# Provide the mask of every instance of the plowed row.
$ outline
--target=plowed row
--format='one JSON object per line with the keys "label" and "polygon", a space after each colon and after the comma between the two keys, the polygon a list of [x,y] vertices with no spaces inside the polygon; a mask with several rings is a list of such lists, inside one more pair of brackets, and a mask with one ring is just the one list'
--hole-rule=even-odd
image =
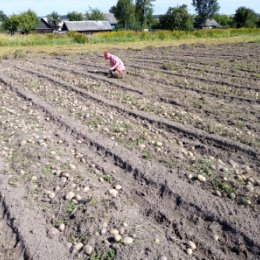
{"label": "plowed row", "polygon": [[18,246],[6,247],[5,252],[19,254],[25,259],[233,259],[256,259],[260,253],[259,224],[260,109],[259,100],[260,80],[257,44],[239,44],[213,47],[198,46],[173,48],[115,51],[125,62],[128,69],[128,76],[122,80],[106,78],[107,64],[99,53],[91,53],[84,55],[50,57],[29,57],[19,60],[3,60],[0,64],[1,118],[0,143],[2,163],[0,188],[3,216],[3,220],[10,225]]}

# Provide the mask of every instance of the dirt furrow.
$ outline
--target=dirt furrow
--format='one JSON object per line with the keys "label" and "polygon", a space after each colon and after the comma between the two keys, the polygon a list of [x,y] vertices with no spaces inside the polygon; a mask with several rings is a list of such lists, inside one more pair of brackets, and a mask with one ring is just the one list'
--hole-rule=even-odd
{"label": "dirt furrow", "polygon": [[[135,201],[141,208],[145,207],[148,211],[142,211],[146,219],[148,214],[151,222],[158,223],[160,228],[162,228],[167,236],[165,237],[170,237],[169,242],[166,241],[163,243],[172,244],[170,243],[177,244],[185,253],[186,249],[187,239],[192,239],[197,243],[201,242],[200,248],[196,251],[195,255],[200,256],[204,256],[210,250],[212,256],[220,257],[220,256],[224,257],[223,253],[215,249],[211,249],[211,246],[205,241],[203,235],[201,240],[197,238],[192,234],[197,234],[196,227],[197,226],[193,224],[189,229],[183,227],[177,233],[182,232],[182,234],[188,234],[180,238],[176,238],[170,233],[171,227],[165,225],[165,221],[161,221],[156,217],[162,214],[164,215],[161,210],[159,205],[162,203],[156,205],[158,198],[151,198],[152,204],[148,207],[149,203],[147,199],[141,198],[137,200],[135,199],[140,196],[138,195],[143,189],[144,194],[150,195],[150,193],[156,195],[157,191],[153,191],[151,186],[149,193],[147,188],[143,187],[143,179],[138,178],[136,182],[140,182],[140,187],[136,190],[133,188],[137,185],[129,177],[123,176],[124,172],[118,172],[116,180],[123,182],[125,187],[131,187],[131,194],[133,194],[132,201]],[[171,217],[174,213],[175,219],[172,225],[175,227],[174,230],[178,229],[174,226],[182,226],[182,220],[187,217],[185,216],[180,217],[176,210],[174,208],[172,214],[171,212]],[[173,254],[169,253],[171,257],[174,257],[178,252],[178,256],[182,259],[186,258],[185,254],[173,245],[169,245],[169,248],[174,249]],[[106,173],[109,168],[109,165],[104,165],[105,162],[95,160],[99,167],[103,164],[107,170],[103,172]],[[89,154],[91,152],[85,149],[84,151],[80,150],[83,154]],[[132,253],[130,259],[136,259],[135,254]],[[120,248],[116,248],[118,251],[118,255],[120,258]],[[169,250],[166,248],[162,250],[165,252]],[[231,258],[225,257],[229,260]],[[190,231],[194,229],[194,232]],[[141,224],[144,225],[144,223]],[[158,227],[157,230],[158,233]]]}
{"label": "dirt furrow", "polygon": [[[151,76],[145,76],[141,74],[136,71],[129,71],[128,74],[132,76],[142,78],[148,81],[148,82],[155,83],[156,81],[158,87],[165,89],[164,93],[167,97],[167,91],[169,91],[173,87],[179,89],[197,93],[211,96],[216,97],[220,99],[227,99],[232,102],[237,100],[252,103],[260,103],[260,100],[251,98],[241,97],[233,95],[230,95],[222,93],[212,92],[205,90],[197,88],[194,87],[196,86],[192,86],[192,88],[187,85],[183,85],[175,83],[173,83],[166,79],[162,78],[159,79],[155,77]],[[82,66],[86,66],[99,68],[104,71],[104,67],[99,65],[94,65],[94,66],[90,63],[84,62],[86,63],[81,63],[79,62],[75,63],[74,61],[74,64]],[[174,100],[171,99],[166,97],[166,98],[159,99],[163,102],[170,103],[174,103]],[[61,60],[65,62],[71,62],[67,60],[62,58],[58,58],[58,60]],[[95,74],[96,73],[92,70],[88,70],[89,73]],[[80,75],[83,73],[74,71],[72,72],[77,73]],[[146,92],[143,93],[147,96],[149,96],[150,95]],[[67,71],[72,71],[71,69],[67,69]],[[158,93],[153,93],[154,96]]]}
{"label": "dirt furrow", "polygon": [[[16,187],[16,185],[10,186],[11,182],[10,179],[11,175],[8,171],[1,169],[0,184],[1,189],[0,196],[0,201],[4,216],[7,220],[15,235],[17,240],[15,247],[17,246],[18,256],[14,256],[10,255],[0,259],[33,259],[35,258],[40,260],[55,259],[68,259],[67,248],[56,240],[50,240],[48,237],[46,227],[48,226],[42,214],[36,211],[28,205],[22,197],[26,195],[24,189],[20,187]],[[5,240],[7,244],[9,242]]]}
{"label": "dirt furrow", "polygon": [[228,86],[233,88],[242,89],[252,90],[256,92],[260,92],[260,88],[256,87],[254,87],[244,86],[228,82],[220,80],[215,80],[207,78],[200,77],[184,73],[179,73],[171,71],[169,71],[161,69],[154,68],[142,65],[139,65],[131,63],[129,65],[134,68],[136,68],[148,70],[162,73],[176,76],[181,77],[197,80],[208,83],[221,85]]}
{"label": "dirt furrow", "polygon": [[259,156],[257,151],[251,147],[239,143],[233,142],[229,139],[224,138],[213,134],[209,134],[206,132],[196,129],[177,123],[173,122],[154,116],[145,113],[140,111],[134,110],[130,110],[121,105],[102,98],[94,94],[68,84],[55,78],[39,72],[32,70],[24,69],[16,65],[17,68],[47,79],[55,83],[62,85],[68,89],[73,91],[86,97],[102,103],[109,106],[117,109],[137,118],[147,121],[151,124],[156,124],[172,131],[176,131],[186,135],[194,137],[198,139],[202,142],[206,141],[210,143],[209,144],[222,147],[222,149],[228,148],[229,149],[239,150],[244,152],[255,157]]}
{"label": "dirt furrow", "polygon": [[[125,89],[129,91],[135,92],[140,94],[144,94],[143,93],[140,89],[134,88],[125,84],[123,84],[113,79],[107,78],[104,74],[104,76],[91,73],[87,72],[81,72],[81,74],[94,79],[109,83],[121,88]],[[48,64],[48,66],[52,67],[52,65]],[[66,70],[67,68],[65,67],[62,69]],[[74,71],[74,73],[77,73],[77,71]]]}
{"label": "dirt furrow", "polygon": [[[132,155],[128,157],[128,151],[126,151],[120,147],[116,147],[108,141],[102,140],[99,136],[87,133],[87,130],[58,114],[49,106],[38,98],[17,88],[13,82],[7,79],[6,78],[6,83],[12,87],[14,91],[18,93],[26,99],[31,101],[37,107],[45,111],[53,121],[66,128],[75,136],[83,140],[96,150],[100,155],[104,156],[130,173],[132,173],[138,179],[146,180],[145,183],[153,186],[160,190],[162,197],[166,198],[166,193],[171,199],[175,198],[179,202],[176,204],[182,208],[186,205],[189,209],[193,209],[198,214],[205,219],[210,219],[216,221],[221,225],[223,225],[223,231],[228,226],[233,230],[242,230],[238,233],[242,236],[246,236],[244,241],[250,241],[247,245],[249,252],[257,253],[255,246],[259,248],[259,245],[257,245],[254,227],[254,220],[246,215],[243,217],[243,212],[236,209],[236,213],[235,215],[231,205],[225,205],[222,200],[216,198],[212,199],[213,207],[209,206],[205,207],[206,203],[202,200],[209,200],[210,195],[205,196],[202,190],[199,189],[193,190],[198,196],[183,191],[191,190],[190,189],[188,184],[176,179],[165,177],[168,176],[167,172],[164,168],[153,163],[150,163],[145,165]],[[166,178],[168,182],[167,185],[161,182],[158,173],[162,174],[164,179]],[[242,217],[245,221],[238,225],[234,223],[240,223],[239,217]],[[234,215],[230,215],[232,211]],[[173,187],[174,193],[172,190]]]}
{"label": "dirt furrow", "polygon": [[[69,91],[60,92],[59,87],[47,84],[43,81],[39,83],[42,89],[41,94],[55,106],[60,107],[61,103],[63,107],[61,111],[65,110],[64,112],[86,124],[92,129],[101,133],[109,138],[113,138],[126,147],[131,150],[135,150],[140,156],[149,160],[155,160],[170,168],[173,167],[180,167],[183,169],[188,169],[196,174],[191,178],[196,181],[196,175],[202,173],[208,175],[209,180],[204,188],[212,190],[214,194],[215,190],[220,190],[229,197],[234,195],[233,192],[236,191],[236,200],[238,204],[245,200],[244,195],[248,196],[242,188],[246,183],[247,178],[242,186],[238,179],[233,180],[223,176],[228,171],[232,172],[235,170],[235,174],[239,174],[237,167],[238,165],[233,164],[232,160],[239,162],[242,172],[245,172],[244,168],[248,163],[257,172],[257,162],[252,157],[249,163],[244,155],[241,161],[241,156],[238,151],[235,153],[228,153],[228,156],[222,154],[220,158],[228,164],[225,167],[213,158],[219,157],[220,150],[210,148],[192,141],[182,136],[181,141],[177,140],[176,144],[172,141],[177,137],[159,129],[158,127],[159,136],[149,133],[147,136],[146,126],[150,130],[149,126],[145,125],[143,121],[133,120],[134,124],[129,124],[126,116],[116,112],[116,117],[126,123],[122,124],[114,120],[106,120],[102,119],[105,112],[107,118],[115,114],[106,112],[101,106],[102,112],[98,110],[94,103],[89,109],[94,112],[88,119],[84,116],[86,110],[83,111],[81,108],[85,107],[86,101],[82,100],[78,102],[81,98],[73,95],[73,99],[67,101],[63,104],[64,97],[72,97]],[[18,75],[18,79],[26,78],[23,84],[28,85],[35,91],[35,79],[26,76]],[[250,195],[253,205],[257,201],[252,192]],[[157,141],[153,143],[151,140],[158,140],[159,137],[162,147],[157,147]],[[101,117],[100,122],[95,119],[97,115],[95,113],[96,110]],[[177,175],[181,178],[188,178],[188,173],[185,177],[181,172]],[[204,157],[205,151],[215,157]],[[192,167],[186,167],[191,159]],[[52,99],[61,95],[61,100],[57,102],[59,99]],[[221,184],[223,178],[227,183]],[[75,111],[74,105],[80,108]],[[40,93],[37,89],[36,93],[39,95]],[[178,160],[182,157],[182,163]],[[138,124],[138,131],[135,130]],[[59,91],[49,91],[53,89]],[[68,109],[68,105],[73,107]],[[178,149],[174,147],[178,144]],[[185,164],[183,158],[183,154],[185,158]],[[134,134],[137,138],[133,139]],[[95,124],[93,129],[93,122]],[[186,150],[188,146],[188,152]],[[30,84],[32,81],[33,85]],[[183,147],[184,142],[185,146]]]}
{"label": "dirt furrow", "polygon": [[[211,175],[216,170],[215,166],[211,165],[212,158],[207,158],[201,157],[205,152],[205,147],[199,146],[195,143],[191,143],[189,139],[185,139],[184,135],[181,140],[187,144],[189,148],[188,152],[181,147],[176,150],[171,147],[167,145],[164,145],[156,151],[153,149],[156,148],[155,144],[151,144],[149,140],[155,140],[159,137],[153,136],[144,135],[146,130],[139,126],[138,127],[139,131],[135,131],[137,136],[140,136],[136,140],[132,138],[133,134],[132,132],[136,126],[130,126],[128,121],[125,126],[120,124],[118,129],[124,129],[125,133],[125,138],[122,138],[116,134],[116,135],[113,134],[112,136],[103,130],[105,126],[109,129],[111,128],[111,131],[114,132],[114,126],[110,127],[111,122],[106,122],[104,127],[101,122],[95,124],[101,124],[101,126],[95,125],[101,129],[95,128],[99,132],[110,138],[110,137],[114,139],[114,136],[118,142],[122,144],[129,149],[133,150],[133,147],[139,148],[139,151],[136,152],[151,161],[151,157],[167,166],[168,167],[178,167],[184,168],[181,170],[187,169],[192,172],[197,171],[203,172],[203,174],[209,174],[211,180],[208,182],[215,188],[212,190],[218,189],[223,190],[229,196],[233,195],[231,193],[234,188],[232,188],[234,181],[237,183],[235,186],[236,193],[238,194],[237,201],[244,200],[243,197],[246,192],[241,190],[242,186],[236,182],[238,181],[232,180],[230,184],[225,184],[223,187],[217,179],[226,177],[222,176],[223,173],[218,173],[218,175],[213,174],[213,180]],[[61,93],[57,92],[58,93],[52,92],[46,93],[46,89],[50,88],[43,82],[39,84],[44,88],[42,93],[45,98],[49,99],[48,97],[56,96],[60,96]],[[227,156],[222,155],[222,160],[226,161],[227,157],[229,159],[234,158],[234,160],[241,163],[241,161],[239,153],[228,153]],[[64,109],[67,111],[64,113],[68,113],[72,116],[78,118],[83,122],[85,121],[88,126],[92,126],[92,122],[83,117],[77,117],[78,112],[76,113],[72,113],[68,109]],[[162,138],[162,144],[172,143],[173,138],[176,138],[176,135],[172,136],[166,133],[165,137],[160,137],[160,139]],[[186,163],[182,162],[179,166],[179,158],[183,158],[181,154],[177,156],[176,153],[180,153],[180,151],[184,153],[185,157],[187,156],[187,164],[191,163],[193,166],[185,168]],[[206,148],[207,152],[215,156],[219,153],[219,149],[214,150]],[[251,160],[250,164],[253,168],[257,167],[257,161]],[[66,91],[61,95],[63,100],[65,96],[71,96],[69,92]],[[70,103],[72,106],[75,102],[79,108],[83,106],[79,103],[71,100]],[[59,106],[60,102],[53,102],[52,101],[53,105]],[[25,85],[29,83],[31,81],[29,77],[27,83],[25,81]],[[212,172],[207,167],[214,167]],[[178,176],[181,178],[185,177],[180,173]],[[143,124],[143,122],[138,122],[138,121],[134,124]],[[166,160],[165,155],[172,159]],[[90,109],[95,111],[97,109],[94,107]],[[232,168],[238,166],[231,164]],[[94,112],[93,119],[96,121]],[[121,118],[120,114],[115,117]],[[117,125],[117,122],[112,123],[113,125]],[[130,145],[135,144],[132,148],[131,149]],[[223,167],[217,166],[220,170]],[[58,87],[52,87],[54,89],[58,89]],[[117,130],[120,135],[121,130]],[[65,107],[68,105],[66,100]],[[103,111],[100,115],[103,117]],[[18,78],[22,78],[21,74]],[[191,158],[193,162],[189,162]],[[26,74],[24,78],[27,78]],[[84,107],[84,101],[82,100]],[[199,147],[194,149],[193,147]],[[229,160],[226,162],[229,164]],[[249,163],[244,161],[243,163]],[[83,115],[85,113],[83,110]],[[125,119],[122,118],[125,122]],[[81,113],[79,109],[80,115]],[[240,196],[240,192],[242,192]],[[39,94],[39,92],[36,93]],[[255,199],[252,200],[255,201]]]}
{"label": "dirt furrow", "polygon": [[[172,240],[175,244],[179,244],[183,249],[185,251],[186,246],[186,242],[185,241],[192,235],[190,235],[185,239],[181,239],[183,240],[177,239],[177,240],[172,237],[171,242]],[[205,248],[205,241],[201,241],[204,243],[202,243],[201,248],[202,252],[195,253],[199,255],[202,253],[202,255],[204,255],[210,248],[210,246],[207,246],[206,249],[205,253],[204,253],[202,249]],[[157,210],[156,208],[159,206],[153,206],[155,207],[150,206],[149,209],[149,214],[150,216],[153,211],[155,215],[161,214],[160,212],[155,214],[155,210],[151,211],[151,208],[155,208],[157,213]],[[214,249],[212,249],[210,253],[218,256],[223,254]],[[140,192],[140,187],[138,190],[134,191],[132,191],[134,195],[133,201],[135,199],[138,193],[136,192]],[[180,258],[181,255],[183,260],[186,257],[180,251],[178,254]],[[121,173],[117,175],[120,176],[122,180],[126,181],[126,177],[123,177],[123,180],[121,175],[125,173]],[[129,183],[129,187],[134,187],[134,183]],[[138,180],[142,186],[143,181],[142,179],[138,179]],[[161,227],[164,227],[164,223],[161,222],[159,223]],[[153,205],[156,201],[156,199],[151,199]],[[174,222],[176,226],[179,221],[180,220],[178,220],[175,220]],[[167,233],[169,232],[169,227],[165,227],[165,233],[167,229],[168,230]],[[146,192],[147,194],[147,189],[142,188],[145,194]],[[89,151],[86,151],[82,154],[89,154]],[[142,202],[139,207],[143,207],[144,206]],[[157,221],[155,218],[154,220],[150,220],[157,223]],[[175,248],[175,255],[177,250],[178,253],[178,248]],[[194,238],[196,242],[201,240],[199,240]],[[152,194],[156,194],[156,192],[153,192],[151,191]],[[183,233],[187,231],[185,230],[181,231],[183,232]],[[110,168],[106,166],[105,168],[107,169]],[[182,219],[186,216],[183,216],[183,217],[179,219]],[[131,258],[128,259],[136,259],[131,257]],[[127,186],[128,186],[126,182],[125,184]],[[148,202],[147,200],[146,204],[146,206]],[[175,213],[177,213],[175,211],[177,210],[174,210]],[[192,227],[188,228],[191,229],[192,229]],[[146,218],[146,214],[145,212],[145,216]],[[195,233],[196,231],[192,232]],[[103,163],[99,164],[102,165],[102,164]],[[157,204],[160,205],[160,204],[161,203]],[[191,231],[188,232],[191,233]],[[180,241],[179,243],[177,242]],[[177,215],[175,214],[176,215],[177,218]]]}
{"label": "dirt furrow", "polygon": [[[0,236],[8,239],[10,246],[0,242],[5,255],[20,256],[24,259],[39,258],[58,259],[56,254],[62,249],[65,255],[63,259],[79,260],[166,259],[254,260],[260,255],[259,200],[260,191],[259,168],[259,153],[255,156],[237,149],[232,149],[166,126],[164,122],[178,122],[184,129],[199,129],[207,133],[225,137],[231,142],[248,144],[248,148],[259,147],[259,103],[256,95],[251,91],[179,77],[143,69],[131,68],[130,61],[144,57],[152,61],[182,59],[181,67],[186,67],[185,61],[192,59],[195,63],[205,62],[209,64],[205,69],[218,68],[222,72],[258,77],[257,73],[243,72],[239,69],[259,70],[257,55],[259,49],[257,44],[230,44],[218,46],[197,45],[138,50],[109,50],[123,59],[129,72],[125,79],[119,80],[105,78],[107,63],[100,52],[66,56],[38,57],[27,55],[26,59],[4,60],[0,68],[0,158],[3,157],[9,168],[0,174],[0,193],[4,200],[5,218],[0,227],[9,232]],[[253,98],[252,102],[239,101],[225,102],[226,98],[213,96],[175,87],[174,84],[244,98]],[[195,76],[211,77],[218,80],[217,74],[194,72]],[[250,80],[243,79],[238,85],[250,86]],[[240,56],[244,56],[243,60],[235,60]],[[96,77],[88,76],[85,72],[92,74]],[[143,93],[132,91],[135,88]]]}
{"label": "dirt furrow", "polygon": [[150,63],[153,64],[158,64],[162,66],[160,67],[165,67],[166,70],[170,69],[171,70],[175,71],[185,70],[198,71],[204,73],[215,74],[222,77],[225,76],[228,78],[238,78],[239,80],[243,79],[247,79],[255,82],[253,84],[257,84],[260,79],[260,78],[256,76],[252,76],[240,75],[229,72],[230,73],[223,71],[214,69],[209,69],[206,67],[198,67],[198,63],[196,67],[194,67],[189,64],[179,62],[177,63],[172,61],[166,60],[161,60],[159,61],[151,59],[139,58],[134,58],[130,60],[132,61],[130,62],[140,62],[148,64]]}
{"label": "dirt furrow", "polygon": [[[14,223],[14,216],[11,215],[5,200],[5,196],[3,191],[1,187],[0,194],[0,215],[1,213],[0,222],[0,259],[5,259],[14,260],[18,259],[23,260],[29,258],[26,254],[23,241],[21,241],[21,237],[17,234],[16,227]],[[1,186],[3,177],[2,176],[6,173],[8,169],[7,164],[4,159],[0,158],[0,162]]]}
{"label": "dirt furrow", "polygon": [[[5,112],[11,114],[4,123],[7,129],[14,127],[13,123],[18,122],[18,131],[8,131],[4,137],[13,142],[17,142],[16,138],[20,139],[19,143],[24,142],[24,137],[20,128],[26,126],[26,133],[30,138],[27,143],[19,144],[12,154],[5,145],[5,156],[9,154],[13,173],[9,182],[16,186],[27,186],[28,193],[23,197],[32,202],[35,208],[43,208],[46,217],[53,226],[51,235],[66,238],[68,243],[78,240],[82,242],[96,240],[96,249],[90,257],[99,256],[103,259],[107,259],[108,255],[116,254],[118,259],[139,259],[148,254],[151,259],[157,259],[162,253],[174,256],[178,255],[181,259],[185,259],[185,238],[179,244],[166,239],[164,232],[164,225],[157,226],[156,221],[147,221],[145,216],[141,215],[138,208],[143,206],[136,203],[130,194],[136,194],[142,189],[147,192],[143,185],[143,180],[139,179],[141,187],[129,174],[125,176],[124,170],[117,169],[115,165],[105,162],[103,157],[91,151],[81,139],[75,138],[70,135],[70,131],[65,132],[50,121],[31,110],[31,102],[27,102],[27,106],[22,105],[14,109],[3,106]],[[130,226],[124,225],[125,233],[136,233],[136,246],[121,246],[114,241],[108,231],[123,222],[127,222]],[[70,175],[65,184],[60,184],[65,175],[58,176],[60,163],[64,172],[64,161],[66,152],[62,148],[63,144],[69,145],[69,150],[73,149],[73,155],[76,159],[78,168],[75,172],[67,170],[66,176]],[[66,202],[63,196],[69,189],[73,189],[79,193],[78,188],[83,189],[84,185],[88,185],[88,192],[77,205],[73,202]],[[107,196],[106,190],[115,186],[115,182],[122,183],[123,188],[119,192],[119,199]],[[109,226],[107,231],[98,235],[94,234],[99,232],[101,218],[106,224],[110,218]],[[21,111],[27,112],[29,120],[21,122],[10,118],[18,118],[22,116]],[[56,192],[55,200],[49,200],[46,196],[46,190],[52,190]],[[43,144],[57,154],[53,154],[48,163],[47,151],[41,148]],[[66,223],[66,232],[56,232],[61,220]],[[81,259],[83,253],[73,252],[74,243],[71,252],[71,259]],[[35,130],[43,128],[49,131],[35,134]],[[140,244],[145,248],[152,248],[147,252],[139,248]],[[57,179],[61,187],[60,191],[56,191]],[[85,166],[80,177],[81,170],[80,166]],[[36,173],[34,167],[35,163],[38,167]],[[81,230],[75,233],[79,225]],[[131,213],[136,217],[131,220]],[[37,250],[42,250],[40,244]],[[28,163],[33,165],[28,168]],[[51,147],[51,143],[57,147]],[[34,161],[28,161],[28,157]],[[49,259],[55,259],[51,255]],[[43,124],[42,120],[48,123]],[[43,141],[41,136],[45,136]],[[6,141],[6,146],[10,143]],[[161,242],[156,243],[156,239]],[[34,131],[31,135],[30,130]],[[27,161],[25,167],[24,161]],[[29,181],[25,180],[29,177]]]}
{"label": "dirt furrow", "polygon": [[[228,70],[233,73],[235,69],[235,71],[240,71],[247,72],[254,75],[247,75],[254,77],[259,75],[259,70],[253,69],[251,68],[247,68],[247,66],[251,66],[251,62],[255,60],[251,57],[256,57],[258,52],[258,48],[252,48],[252,54],[239,62],[235,58],[240,55],[238,54],[242,52],[248,53],[248,49],[244,49],[242,50],[235,47],[234,49],[228,50],[233,53],[233,57],[229,60],[224,60],[219,58],[217,59],[214,57],[209,56],[202,58],[197,57],[198,52],[205,51],[199,48],[193,48],[197,51],[192,54],[191,58],[183,57],[181,47],[176,52],[176,49],[169,48],[165,49],[161,48],[154,50],[152,55],[147,51],[136,52],[132,52],[132,56],[139,58],[142,58],[146,60],[157,60],[159,56],[161,60],[172,61],[184,63],[191,64],[206,66],[205,69],[206,69],[210,66],[213,70],[217,67],[223,70]],[[254,68],[258,65],[254,63]],[[255,45],[251,44],[253,45],[249,47],[253,47]],[[215,46],[213,48],[216,52]],[[244,64],[247,63],[247,65]]]}
{"label": "dirt furrow", "polygon": [[[107,72],[103,70],[101,73],[97,74],[98,73],[93,73],[93,69],[92,71],[77,71],[76,69],[66,68],[68,67],[63,67],[62,71],[67,71],[72,72],[75,74],[79,74],[79,75],[91,78],[107,83],[109,83],[116,87],[119,87],[119,89],[125,90],[136,93],[141,94],[147,94],[142,90],[140,90],[140,88],[129,86],[126,85],[128,84],[118,82],[117,80],[111,78],[111,79],[106,76]],[[51,68],[58,69],[58,68],[61,69],[61,67],[58,67],[52,64],[49,64],[43,61],[41,64]],[[104,75],[99,75],[99,74],[103,74]]]}
{"label": "dirt furrow", "polygon": [[[99,95],[104,96],[111,100],[119,101],[129,108],[137,109],[160,117],[168,120],[191,125],[196,128],[215,134],[221,133],[222,136],[233,139],[237,132],[240,132],[238,140],[248,140],[244,143],[250,144],[254,147],[258,147],[257,142],[252,138],[247,136],[239,131],[242,126],[243,130],[258,136],[258,129],[255,123],[256,119],[253,115],[258,113],[256,108],[255,112],[252,105],[249,111],[244,115],[251,124],[243,127],[243,122],[239,124],[233,120],[225,123],[227,125],[236,125],[239,126],[233,129],[228,129],[223,126],[223,114],[225,110],[229,111],[225,117],[229,117],[231,105],[225,108],[223,103],[218,105],[215,101],[215,109],[211,104],[207,105],[200,102],[200,97],[191,97],[189,103],[188,100],[187,93],[180,94],[176,99],[181,101],[179,102],[170,98],[159,98],[166,103],[173,104],[174,106],[167,107],[153,100],[153,94],[157,97],[161,95],[153,93],[144,99],[140,99],[140,96],[124,94],[119,90],[117,91],[111,91],[111,87],[108,85],[106,90],[101,85],[95,92]],[[33,67],[31,63],[28,63],[29,67],[35,68],[35,64],[39,71],[45,70],[47,74],[58,76],[62,81],[66,80],[72,84],[76,83],[79,87],[94,90],[88,87],[89,83],[86,84],[85,75],[81,76],[82,80],[79,78],[75,79],[73,75],[74,70],[80,72],[81,68],[76,66],[75,69],[68,74],[61,70],[64,66],[63,63],[59,64],[52,70],[37,63],[33,63]],[[245,107],[238,103],[233,105],[240,110],[239,114],[240,119],[242,115],[241,112],[245,110]],[[183,102],[183,98],[187,99],[181,108],[177,109],[176,106]],[[210,113],[214,114],[213,121],[209,117],[209,107],[211,106]],[[192,105],[194,107],[190,110],[186,109]],[[199,109],[197,109],[197,103],[199,103]],[[56,73],[58,69],[61,73]],[[223,108],[219,112],[219,107]],[[201,120],[205,123],[201,125]],[[194,99],[198,100],[196,104]],[[202,107],[204,107],[204,114],[203,112]],[[134,84],[138,84],[137,80]],[[168,113],[164,113],[166,109]],[[204,103],[207,100],[203,99]],[[211,103],[209,99],[207,102]],[[187,112],[187,115],[183,114]],[[196,112],[198,116],[197,118]]]}
{"label": "dirt furrow", "polygon": [[[181,57],[175,57],[171,60],[178,62],[185,62],[188,64],[201,65],[207,67],[212,67],[212,69],[217,68],[230,71],[231,74],[233,70],[234,72],[234,65],[232,66],[226,62],[223,62],[219,60],[216,63],[216,60],[212,60],[206,59],[202,61],[196,60],[195,60],[193,56],[193,59],[187,59],[185,60]],[[235,69],[236,71],[245,72],[250,75],[247,75],[247,77],[252,77],[250,78],[256,77],[260,77],[256,75],[259,74],[259,71],[254,69],[245,69],[237,67]],[[168,58],[166,57],[165,57],[166,59]],[[196,56],[195,54],[194,56]]]}

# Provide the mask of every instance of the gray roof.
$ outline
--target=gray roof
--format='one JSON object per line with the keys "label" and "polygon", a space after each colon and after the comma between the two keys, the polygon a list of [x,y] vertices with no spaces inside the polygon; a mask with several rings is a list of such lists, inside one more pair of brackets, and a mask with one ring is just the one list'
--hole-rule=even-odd
{"label": "gray roof", "polygon": [[37,28],[37,30],[54,30],[52,28],[47,21],[43,18],[41,18],[39,22],[39,24]]}
{"label": "gray roof", "polygon": [[205,27],[223,27],[213,19],[206,19],[204,26]]}
{"label": "gray roof", "polygon": [[[46,17],[44,17],[40,19],[42,20],[42,21],[46,23],[49,27],[51,27],[48,21],[48,18]],[[63,21],[60,21],[58,25],[60,27],[64,26],[63,25]]]}
{"label": "gray roof", "polygon": [[104,13],[105,19],[106,20],[107,20],[112,24],[117,24],[118,22],[114,15],[115,14],[109,13]]}
{"label": "gray roof", "polygon": [[111,31],[112,29],[111,25],[109,21],[93,21],[87,20],[89,21],[64,21],[64,24],[68,30],[69,31],[79,31],[77,32],[84,31]]}

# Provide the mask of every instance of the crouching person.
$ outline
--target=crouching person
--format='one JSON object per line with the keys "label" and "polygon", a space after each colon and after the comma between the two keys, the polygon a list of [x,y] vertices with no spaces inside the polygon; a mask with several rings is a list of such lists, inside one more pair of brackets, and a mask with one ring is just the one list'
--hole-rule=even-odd
{"label": "crouching person", "polygon": [[108,76],[111,77],[121,79],[125,77],[126,75],[126,70],[125,66],[123,62],[120,58],[115,55],[108,53],[110,52],[105,51],[104,53],[104,57],[105,59],[109,59],[111,67],[109,70],[109,72]]}

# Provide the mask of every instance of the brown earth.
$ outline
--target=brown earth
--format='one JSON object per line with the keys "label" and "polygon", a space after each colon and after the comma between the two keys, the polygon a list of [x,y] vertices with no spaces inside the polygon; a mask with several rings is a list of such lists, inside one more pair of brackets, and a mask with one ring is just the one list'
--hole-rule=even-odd
{"label": "brown earth", "polygon": [[50,56],[3,60],[0,64],[0,90],[1,94],[0,119],[0,172],[1,226],[0,259],[122,259],[259,259],[260,251],[259,203],[260,185],[259,172],[260,160],[260,107],[259,93],[260,87],[259,44],[250,43],[209,47],[201,45],[139,50],[110,50],[124,60],[127,67],[127,77],[121,81],[105,77],[108,66],[100,53],[71,56]]}

